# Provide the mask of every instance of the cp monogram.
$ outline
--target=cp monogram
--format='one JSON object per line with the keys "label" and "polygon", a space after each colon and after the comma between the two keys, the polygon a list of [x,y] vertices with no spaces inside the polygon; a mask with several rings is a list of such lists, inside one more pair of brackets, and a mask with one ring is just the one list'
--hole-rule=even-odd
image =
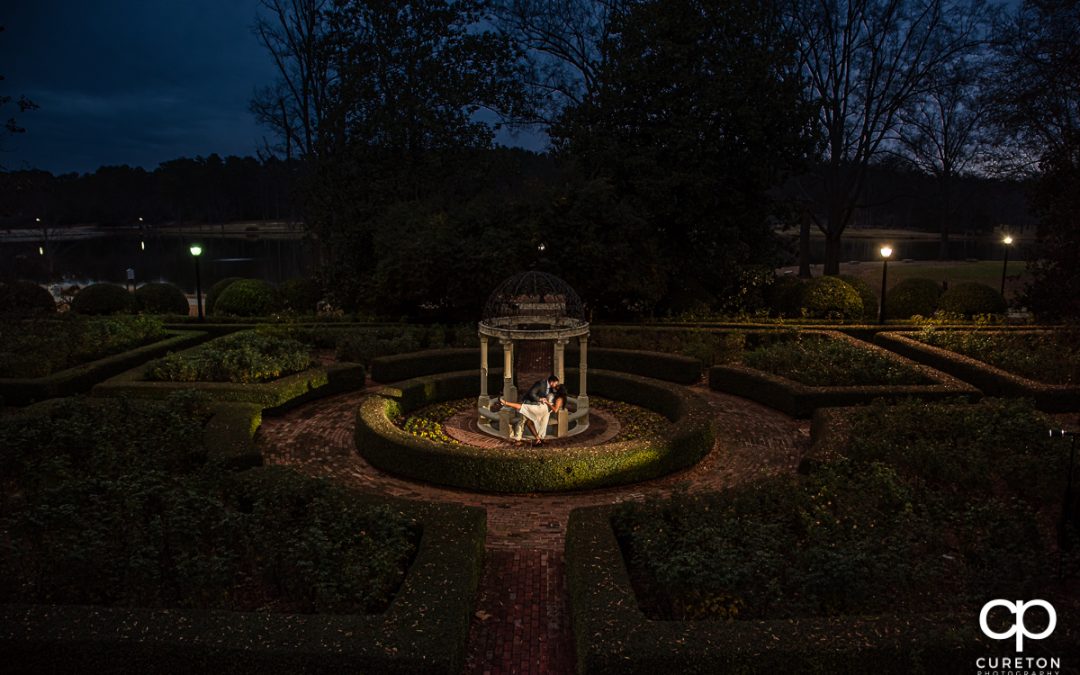
{"label": "cp monogram", "polygon": [[[1057,620],[1056,612],[1049,602],[1039,599],[1028,602],[1019,600],[1014,603],[1003,599],[995,599],[985,604],[982,608],[979,619],[980,627],[984,634],[991,638],[1001,640],[1016,635],[1016,652],[1023,652],[1023,637],[1039,640],[1049,636],[1055,629]],[[1014,624],[1009,630],[1000,633],[992,631],[987,624],[987,618],[991,609],[998,606],[1005,607],[1017,617]],[[1049,621],[1047,628],[1042,633],[1032,633],[1027,630],[1024,621],[1024,613],[1032,606],[1042,607],[1048,613]]]}

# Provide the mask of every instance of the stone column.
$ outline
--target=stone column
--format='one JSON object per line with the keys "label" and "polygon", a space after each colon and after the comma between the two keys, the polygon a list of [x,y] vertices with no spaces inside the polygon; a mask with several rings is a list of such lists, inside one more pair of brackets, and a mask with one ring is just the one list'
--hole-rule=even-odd
{"label": "stone column", "polygon": [[554,344],[553,372],[559,379],[560,383],[565,384],[565,348],[568,343],[568,339],[555,339]]}
{"label": "stone column", "polygon": [[504,357],[504,371],[503,398],[509,401],[517,402],[517,390],[514,382],[513,359],[513,341],[510,339],[502,339],[501,342],[503,347]]}
{"label": "stone column", "polygon": [[488,407],[490,403],[490,398],[488,392],[488,336],[480,333],[480,394],[478,398],[478,407],[483,408]]}
{"label": "stone column", "polygon": [[579,372],[579,393],[577,402],[578,410],[586,413],[579,418],[578,425],[587,425],[589,421],[588,416],[589,401],[587,393],[587,375],[588,367],[587,362],[588,340],[588,335],[583,335],[578,337],[580,353]]}

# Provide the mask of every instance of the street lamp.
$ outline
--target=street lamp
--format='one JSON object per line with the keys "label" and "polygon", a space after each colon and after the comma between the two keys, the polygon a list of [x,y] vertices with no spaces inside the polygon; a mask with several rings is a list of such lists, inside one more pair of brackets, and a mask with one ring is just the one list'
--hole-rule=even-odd
{"label": "street lamp", "polygon": [[1071,445],[1066,490],[1063,502],[1059,533],[1059,578],[1064,579],[1064,552],[1067,546],[1068,523],[1072,516],[1071,510],[1072,504],[1073,477],[1076,451],[1076,440],[1078,433],[1074,431],[1050,429],[1049,434],[1051,438],[1071,437]]}
{"label": "street lamp", "polygon": [[189,250],[195,261],[195,276],[196,286],[197,306],[198,320],[202,322],[204,318],[201,294],[201,283],[199,261],[202,251],[201,245],[196,244],[192,244]]}
{"label": "street lamp", "polygon": [[1004,298],[1008,260],[1009,248],[1013,242],[1013,238],[1007,234],[1002,240],[1004,247],[1004,258],[1001,285],[1001,293]]}
{"label": "street lamp", "polygon": [[893,251],[891,247],[887,245],[880,248],[880,254],[883,260],[883,264],[879,310],[879,315],[878,319],[880,324],[884,324],[886,312],[886,291],[887,269],[887,262]]}

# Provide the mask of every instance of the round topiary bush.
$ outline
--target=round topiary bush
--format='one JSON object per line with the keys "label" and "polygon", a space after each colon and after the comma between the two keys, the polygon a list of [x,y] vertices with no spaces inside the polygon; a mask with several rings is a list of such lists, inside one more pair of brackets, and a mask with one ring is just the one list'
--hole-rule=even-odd
{"label": "round topiary bush", "polygon": [[800,306],[807,316],[817,318],[857,318],[863,315],[863,303],[857,291],[847,283],[835,276],[824,276],[810,279],[802,286],[799,294]]}
{"label": "round topiary bush", "polygon": [[191,312],[188,299],[182,290],[173,284],[156,282],[144,284],[135,291],[135,298],[139,309],[144,312],[154,314],[176,314],[187,315]]}
{"label": "round topiary bush", "polygon": [[74,296],[70,307],[72,312],[88,315],[105,315],[131,312],[135,307],[135,298],[128,290],[121,286],[109,283],[96,283],[82,289]]}
{"label": "round topiary bush", "polygon": [[216,301],[228,286],[235,282],[244,279],[241,277],[226,277],[213,284],[207,293],[204,299],[204,310],[207,315],[214,313],[214,309],[216,305]]}
{"label": "round topiary bush", "polygon": [[964,315],[968,317],[984,314],[1004,314],[1007,308],[1007,304],[1003,296],[995,289],[987,285],[975,282],[963,282],[955,285],[940,296],[938,303],[938,309],[947,312]]}
{"label": "round topiary bush", "polygon": [[802,280],[792,275],[778,276],[764,294],[772,314],[779,316],[797,316],[799,312],[799,291],[802,285]]}
{"label": "round topiary bush", "polygon": [[886,318],[905,319],[915,315],[927,317],[932,316],[938,307],[938,300],[942,292],[941,286],[933,280],[924,278],[912,278],[903,280],[887,291],[886,302]]}
{"label": "round topiary bush", "polygon": [[859,277],[849,274],[841,274],[836,277],[840,279],[856,290],[859,295],[863,305],[862,319],[875,319],[878,308],[878,296],[869,283]]}
{"label": "round topiary bush", "polygon": [[312,314],[316,312],[318,303],[322,298],[322,289],[314,280],[306,278],[292,278],[281,284],[280,290],[286,308],[301,314]]}
{"label": "round topiary bush", "polygon": [[50,292],[35,282],[19,280],[11,283],[0,283],[0,313],[15,313],[56,312],[56,304]]}
{"label": "round topiary bush", "polygon": [[279,292],[275,287],[265,281],[253,279],[242,279],[233,282],[225,289],[217,299],[214,308],[217,315],[246,316],[265,316],[281,310],[281,301]]}

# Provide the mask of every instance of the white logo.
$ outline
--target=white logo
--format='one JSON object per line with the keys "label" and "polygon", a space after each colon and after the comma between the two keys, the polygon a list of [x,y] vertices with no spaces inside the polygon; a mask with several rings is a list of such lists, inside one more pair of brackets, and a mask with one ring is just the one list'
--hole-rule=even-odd
{"label": "white logo", "polygon": [[[1027,602],[1019,600],[1014,603],[1003,599],[995,599],[985,604],[982,608],[979,619],[981,631],[989,638],[1000,640],[1016,635],[1016,652],[1023,652],[1023,641],[1024,637],[1038,640],[1043,639],[1050,635],[1055,629],[1057,620],[1056,612],[1049,602],[1039,599]],[[1017,617],[1014,624],[1009,630],[1000,633],[992,631],[988,625],[987,620],[990,610],[997,606],[1005,607]],[[1027,630],[1024,621],[1024,613],[1032,606],[1042,607],[1047,612],[1049,619],[1048,627],[1041,633],[1032,633]]]}

